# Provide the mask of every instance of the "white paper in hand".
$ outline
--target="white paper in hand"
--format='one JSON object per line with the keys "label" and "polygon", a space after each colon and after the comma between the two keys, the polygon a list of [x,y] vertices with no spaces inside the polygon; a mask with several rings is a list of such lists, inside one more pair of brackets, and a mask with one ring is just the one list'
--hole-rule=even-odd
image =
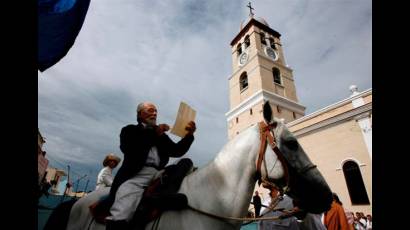
{"label": "white paper in hand", "polygon": [[180,105],[177,115],[175,123],[170,132],[175,135],[179,136],[180,137],[184,137],[188,131],[184,129],[190,121],[195,121],[196,111],[191,108],[190,106],[183,102],[181,102]]}

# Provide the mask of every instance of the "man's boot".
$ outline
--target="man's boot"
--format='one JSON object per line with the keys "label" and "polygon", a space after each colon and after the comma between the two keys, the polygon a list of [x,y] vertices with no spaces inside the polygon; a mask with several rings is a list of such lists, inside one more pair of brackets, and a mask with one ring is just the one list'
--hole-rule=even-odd
{"label": "man's boot", "polygon": [[118,221],[112,220],[106,220],[106,230],[127,230],[129,229],[129,225],[127,221],[125,220],[116,220]]}

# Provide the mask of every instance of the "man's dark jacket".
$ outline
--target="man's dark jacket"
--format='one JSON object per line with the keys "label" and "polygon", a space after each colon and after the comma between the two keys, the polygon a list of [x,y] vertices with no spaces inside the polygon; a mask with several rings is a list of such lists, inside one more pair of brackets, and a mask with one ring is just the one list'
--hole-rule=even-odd
{"label": "man's dark jacket", "polygon": [[188,135],[181,139],[179,142],[175,143],[171,140],[167,134],[157,135],[154,127],[149,126],[145,127],[141,124],[136,125],[129,125],[123,128],[122,128],[120,136],[120,148],[124,155],[123,163],[116,175],[113,182],[108,199],[104,203],[110,207],[113,203],[115,199],[115,194],[121,184],[135,175],[144,167],[150,150],[153,146],[157,147],[159,158],[160,156],[160,168],[163,169],[168,162],[170,157],[181,157],[188,151],[194,139],[194,135]]}

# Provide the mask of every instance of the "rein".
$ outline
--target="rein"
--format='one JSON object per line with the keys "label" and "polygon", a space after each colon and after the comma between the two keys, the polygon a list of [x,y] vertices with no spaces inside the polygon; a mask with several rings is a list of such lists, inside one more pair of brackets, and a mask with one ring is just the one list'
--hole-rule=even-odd
{"label": "rein", "polygon": [[[203,211],[195,208],[189,205],[187,206],[192,210],[205,215],[216,218],[237,221],[249,221],[251,222],[261,220],[278,220],[287,218],[292,216],[301,211],[302,210],[292,210],[288,211],[284,210],[282,212],[286,213],[279,216],[271,217],[259,217],[255,218],[239,217],[231,217],[223,216]],[[271,205],[268,209],[263,215],[264,215],[273,210],[279,202],[279,201],[283,199],[282,195],[276,197],[274,201],[272,203],[275,205]]]}

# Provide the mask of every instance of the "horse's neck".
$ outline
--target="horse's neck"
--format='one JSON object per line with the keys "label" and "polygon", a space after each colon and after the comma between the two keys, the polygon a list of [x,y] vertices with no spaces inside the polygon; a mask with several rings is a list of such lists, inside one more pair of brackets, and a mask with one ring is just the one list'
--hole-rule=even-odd
{"label": "horse's neck", "polygon": [[255,129],[250,129],[228,143],[217,156],[214,161],[209,164],[205,167],[194,172],[185,179],[181,187],[181,192],[187,194],[190,205],[195,208],[218,215],[240,217],[246,214],[253,191],[255,183],[254,175],[256,166],[255,168],[256,153],[259,147],[258,142],[258,135],[255,135]]}

